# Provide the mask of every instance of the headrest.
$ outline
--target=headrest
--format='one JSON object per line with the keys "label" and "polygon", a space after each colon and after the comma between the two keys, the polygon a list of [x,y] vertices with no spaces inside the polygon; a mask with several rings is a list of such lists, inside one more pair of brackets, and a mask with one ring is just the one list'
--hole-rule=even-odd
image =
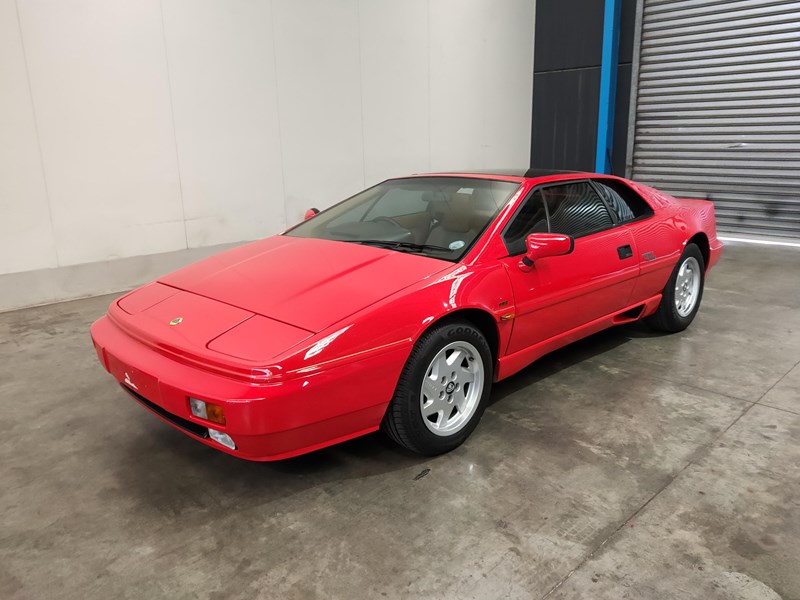
{"label": "headrest", "polygon": [[440,225],[446,230],[454,232],[468,232],[471,228],[473,214],[472,209],[472,198],[471,194],[455,192],[451,194],[448,200],[440,206],[438,217],[440,221]]}

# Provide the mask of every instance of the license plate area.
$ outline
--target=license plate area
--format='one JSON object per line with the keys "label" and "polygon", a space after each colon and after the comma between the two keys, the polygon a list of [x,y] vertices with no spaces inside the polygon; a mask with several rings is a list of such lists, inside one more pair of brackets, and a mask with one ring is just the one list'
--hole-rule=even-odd
{"label": "license plate area", "polygon": [[106,352],[110,372],[119,382],[139,395],[155,402],[161,402],[161,397],[158,380],[154,377],[122,362],[110,353]]}

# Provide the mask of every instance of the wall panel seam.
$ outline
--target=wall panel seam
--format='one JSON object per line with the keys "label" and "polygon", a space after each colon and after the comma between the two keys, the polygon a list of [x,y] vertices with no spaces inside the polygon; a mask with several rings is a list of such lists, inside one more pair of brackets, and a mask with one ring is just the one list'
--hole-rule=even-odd
{"label": "wall panel seam", "polygon": [[278,82],[278,62],[276,42],[276,38],[274,0],[270,0],[269,7],[270,11],[271,37],[274,68],[274,88],[277,117],[278,139],[280,163],[283,216],[282,230],[288,228],[288,216],[285,169],[282,118],[281,113],[280,92]]}
{"label": "wall panel seam", "polygon": [[357,34],[356,39],[358,52],[359,70],[359,87],[361,126],[362,156],[362,185],[366,188],[366,142],[365,129],[364,106],[364,68],[362,52],[362,31],[361,8],[361,0],[355,0]]}
{"label": "wall panel seam", "polygon": [[174,149],[178,182],[178,190],[181,210],[182,222],[182,226],[184,233],[184,248],[189,249],[188,238],[188,233],[186,223],[186,216],[182,184],[181,166],[178,145],[173,97],[173,91],[171,78],[167,39],[163,5],[163,0],[159,0],[159,10],[161,18],[162,38],[167,79],[167,83]]}
{"label": "wall panel seam", "polygon": [[432,50],[431,52],[431,41],[432,37],[431,30],[431,9],[430,0],[427,0],[426,5],[427,37],[427,78],[428,86],[427,93],[428,99],[427,104],[428,120],[427,118],[428,142],[428,172],[432,171],[432,101],[432,96],[431,63]]}
{"label": "wall panel seam", "polygon": [[53,219],[50,193],[48,184],[40,135],[38,118],[34,99],[24,38],[19,9],[19,1],[15,0],[15,8],[19,35],[30,104],[33,121],[42,179],[44,185],[45,197],[54,253],[57,267],[61,266]]}
{"label": "wall panel seam", "polygon": [[532,162],[533,154],[532,150],[533,140],[533,116],[534,82],[535,78],[534,67],[535,63],[536,21],[536,11],[537,1],[533,0],[532,5],[531,43],[530,48],[531,65],[529,86],[530,94],[530,109],[528,112],[529,121],[526,129],[529,133],[527,146],[528,150],[527,165],[532,166]]}

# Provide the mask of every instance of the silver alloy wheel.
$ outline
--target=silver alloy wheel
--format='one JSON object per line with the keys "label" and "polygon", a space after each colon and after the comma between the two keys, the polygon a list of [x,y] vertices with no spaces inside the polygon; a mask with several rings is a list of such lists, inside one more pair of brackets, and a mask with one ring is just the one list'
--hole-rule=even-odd
{"label": "silver alloy wheel", "polygon": [[702,276],[700,270],[700,266],[696,258],[690,256],[686,258],[681,265],[676,278],[674,300],[676,309],[679,316],[686,317],[691,314],[697,302],[699,295]]}
{"label": "silver alloy wheel", "polygon": [[448,344],[438,352],[427,368],[420,395],[420,403],[423,420],[428,429],[433,433],[440,436],[449,436],[459,431],[468,423],[478,407],[484,385],[484,367],[480,352],[471,344],[463,340]]}

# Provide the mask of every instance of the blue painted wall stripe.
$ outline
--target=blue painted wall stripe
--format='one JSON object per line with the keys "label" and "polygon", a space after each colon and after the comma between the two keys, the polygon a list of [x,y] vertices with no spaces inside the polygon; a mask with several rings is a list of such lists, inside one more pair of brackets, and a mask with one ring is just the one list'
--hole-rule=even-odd
{"label": "blue painted wall stripe", "polygon": [[599,173],[610,173],[613,142],[613,136],[619,40],[620,34],[621,0],[605,0],[604,11],[603,32],[598,116],[595,170]]}

